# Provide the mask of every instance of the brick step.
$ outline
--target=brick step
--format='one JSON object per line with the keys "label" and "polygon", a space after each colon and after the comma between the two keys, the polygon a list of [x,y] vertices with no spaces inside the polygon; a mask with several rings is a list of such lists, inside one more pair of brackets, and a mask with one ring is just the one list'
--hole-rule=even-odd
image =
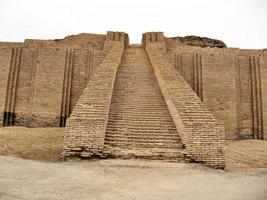
{"label": "brick step", "polygon": [[[141,104],[143,103],[137,104],[139,103],[128,102],[128,104],[114,103],[111,107],[111,109],[125,108],[120,110],[123,111],[128,111],[128,109],[131,110],[133,109],[140,112],[158,112],[167,113],[169,112],[168,108],[166,111],[166,105],[152,104],[147,103]],[[148,104],[150,105],[147,105]]]}
{"label": "brick step", "polygon": [[141,145],[157,146],[164,146],[171,147],[171,145],[177,146],[175,145],[182,147],[181,141],[173,139],[161,138],[150,138],[152,139],[144,138],[133,138],[125,137],[121,138],[115,137],[117,138],[111,137],[113,138],[107,137],[105,137],[105,143],[112,144],[125,144],[129,145],[131,144],[136,145],[140,144]]}
{"label": "brick step", "polygon": [[115,103],[110,106],[116,105],[115,106],[119,105],[123,105],[136,107],[137,105],[137,107],[152,108],[156,109],[159,108],[159,109],[166,108],[166,105],[162,104],[162,102],[158,102],[156,101],[152,102],[150,99],[148,102],[143,102],[145,101],[139,102],[132,101],[127,103],[123,102],[123,104],[121,101],[113,102]]}
{"label": "brick step", "polygon": [[119,118],[113,118],[108,120],[110,126],[112,123],[116,125],[124,125],[131,126],[129,125],[136,126],[145,126],[154,127],[152,126],[161,127],[175,127],[174,125],[170,124],[173,121],[170,119],[164,119],[160,120],[154,119],[148,120],[150,119],[144,119],[140,121],[137,120],[139,119],[132,118],[134,119],[130,119],[127,117],[123,117]]}
{"label": "brick step", "polygon": [[157,127],[146,125],[148,126],[133,126],[129,125],[126,127],[121,125],[119,126],[109,125],[107,128],[108,132],[109,131],[115,130],[121,127],[125,127],[128,130],[132,132],[142,132],[142,130],[145,134],[145,132],[149,133],[152,132],[156,132],[160,134],[162,134],[164,132],[175,132],[177,131],[175,127],[165,127],[161,126]]}
{"label": "brick step", "polygon": [[179,138],[177,137],[171,137],[167,136],[165,137],[163,136],[155,137],[140,135],[127,135],[129,136],[122,135],[118,135],[110,136],[110,135],[105,137],[105,140],[109,141],[114,140],[114,141],[117,140],[123,141],[123,140],[127,141],[130,140],[137,141],[137,140],[150,142],[151,141],[155,141],[160,142],[164,141],[165,142],[181,142]]}
{"label": "brick step", "polygon": [[134,133],[127,133],[115,134],[109,133],[104,137],[107,138],[115,138],[113,139],[119,138],[123,139],[123,138],[127,139],[128,138],[139,139],[137,138],[144,139],[148,139],[165,140],[173,140],[180,141],[180,140],[179,136],[174,134],[172,135],[166,133],[164,134],[158,135],[160,134],[150,134]]}
{"label": "brick step", "polygon": [[111,129],[113,128],[117,128],[124,127],[128,129],[136,128],[138,131],[138,129],[153,130],[163,130],[176,131],[176,127],[163,122],[158,123],[150,122],[152,123],[143,122],[142,120],[142,123],[126,121],[117,122],[119,121],[113,121],[113,123],[110,119],[109,123],[110,122],[107,127]]}
{"label": "brick step", "polygon": [[107,128],[107,132],[109,133],[113,132],[116,133],[118,129],[123,129],[130,131],[132,133],[136,133],[151,134],[155,133],[156,134],[173,133],[177,133],[177,130],[175,128],[169,129],[171,128],[165,128],[165,129],[160,127],[158,128],[151,128],[143,126],[142,127],[130,126],[115,126],[109,125]]}
{"label": "brick step", "polygon": [[135,130],[123,129],[108,129],[106,133],[106,137],[136,137],[143,138],[141,137],[148,138],[174,138],[178,140],[179,138],[179,136],[176,131],[167,131],[169,130],[164,131],[150,130],[152,131],[146,130],[148,131],[142,131],[141,129],[136,131]]}
{"label": "brick step", "polygon": [[171,120],[170,121],[171,117],[170,116],[166,116],[170,119],[167,119],[167,121],[165,116],[158,116],[160,115],[156,116],[158,115],[153,116],[147,115],[138,115],[134,114],[128,115],[120,115],[122,114],[118,115],[110,114],[111,119],[113,117],[123,116],[127,116],[127,119],[132,120],[137,120],[139,119],[141,121],[145,120],[146,121],[153,121],[158,120],[158,121],[162,120],[170,122],[174,122]]}
{"label": "brick step", "polygon": [[176,130],[160,129],[162,130],[152,129],[154,130],[144,129],[133,129],[122,127],[121,128],[119,127],[116,128],[108,127],[106,135],[110,134],[115,135],[119,135],[123,134],[124,135],[145,135],[157,137],[157,136],[162,137],[174,135],[174,137],[175,135],[178,139],[179,137]]}
{"label": "brick step", "polygon": [[144,130],[144,132],[150,132],[148,131],[155,132],[162,132],[166,131],[171,132],[177,132],[176,128],[172,126],[163,126],[165,125],[159,126],[158,124],[150,123],[145,124],[141,125],[135,124],[130,124],[129,122],[120,124],[116,122],[116,123],[111,124],[111,123],[108,124],[107,129],[108,130],[110,131],[118,129],[123,128],[126,130],[134,131],[134,130],[138,131],[140,130]]}
{"label": "brick step", "polygon": [[170,114],[166,111],[161,111],[157,110],[157,111],[150,110],[146,110],[138,109],[138,107],[135,111],[135,112],[131,110],[132,111],[125,111],[120,113],[119,115],[124,115],[139,116],[141,115],[142,116],[152,115],[165,117],[170,117]]}
{"label": "brick step", "polygon": [[107,129],[106,136],[114,135],[121,136],[119,135],[132,136],[136,136],[153,137],[167,137],[180,138],[176,131],[177,130],[165,131],[159,131],[155,130],[147,131],[136,130],[138,131],[130,130],[124,127],[119,129],[118,128],[114,129],[110,128]]}
{"label": "brick step", "polygon": [[114,117],[109,117],[109,122],[111,123],[126,124],[126,122],[128,122],[127,124],[134,124],[138,125],[143,124],[145,125],[149,123],[152,124],[154,124],[160,126],[169,124],[169,126],[174,126],[174,125],[170,123],[173,122],[172,118],[168,117],[169,118],[162,117],[161,120],[158,120],[158,118],[155,119],[151,118],[142,119],[142,118],[126,116],[112,116]]}
{"label": "brick step", "polygon": [[137,145],[155,147],[161,146],[159,147],[175,147],[180,148],[183,146],[180,140],[176,138],[157,138],[133,137],[129,138],[125,137],[106,137],[105,140],[105,144],[113,144],[114,146],[127,145]]}
{"label": "brick step", "polygon": [[[138,91],[130,90],[126,90],[124,89],[126,91],[131,91],[132,93],[132,94],[136,95],[140,95],[140,97],[143,97],[153,100],[153,99],[158,100],[164,99],[161,95],[160,97],[161,92],[156,91],[152,91],[155,89],[152,87],[156,87],[157,86],[152,84],[154,83],[147,83],[145,84],[149,84],[152,86],[148,88],[144,87],[141,87],[144,85],[140,85],[138,86],[143,88],[141,89],[147,90],[151,90],[149,94],[145,93],[142,93]],[[119,91],[115,94],[117,95],[118,94],[123,97],[127,95],[120,90],[124,90],[123,89],[123,87],[119,88],[117,88],[113,91]],[[144,100],[142,99],[134,99],[138,101],[139,100]],[[126,83],[122,83],[122,84],[127,85],[127,81]],[[132,85],[128,85],[129,87]]]}
{"label": "brick step", "polygon": [[161,143],[150,143],[134,142],[133,141],[129,142],[125,142],[121,141],[122,142],[105,142],[105,144],[106,144],[113,147],[136,148],[175,148],[180,149],[184,146],[182,144],[176,143],[178,144],[174,143],[163,144]]}
{"label": "brick step", "polygon": [[[146,115],[144,116],[149,115],[158,115],[166,117],[166,116],[170,116],[170,113],[166,110],[162,110],[162,111],[158,109],[159,110],[152,110],[154,109],[149,110],[149,109],[136,108],[133,110],[127,109],[123,109],[125,110],[121,112],[116,114],[111,114],[114,115],[132,115],[134,116],[143,115],[141,116]],[[120,106],[112,108],[111,107],[110,111],[113,111],[122,109],[123,107],[122,106],[118,107]]]}
{"label": "brick step", "polygon": [[163,115],[160,113],[154,113],[156,114],[146,113],[140,112],[139,114],[138,110],[136,113],[130,113],[132,114],[128,116],[131,117],[139,117],[137,118],[141,117],[148,118],[152,118],[159,119],[167,117],[171,118],[170,113],[169,115],[165,114],[167,115]]}
{"label": "brick step", "polygon": [[181,149],[175,149],[171,150],[168,148],[169,149],[147,148],[133,148],[135,149],[129,148],[125,149],[110,147],[107,146],[104,151],[105,154],[115,158],[126,158],[124,159],[133,158],[145,159],[156,160],[162,160],[176,162],[184,162],[183,154]]}
{"label": "brick step", "polygon": [[129,151],[128,150],[136,151],[134,150],[141,151],[156,152],[161,153],[165,153],[167,152],[171,154],[172,153],[181,153],[183,150],[183,148],[171,147],[166,147],[168,148],[163,147],[157,148],[159,147],[135,147],[125,146],[126,148],[122,147],[124,146],[120,146],[114,147],[116,146],[110,146],[109,144],[105,144],[104,147],[104,151],[109,150]]}
{"label": "brick step", "polygon": [[142,125],[147,126],[148,124],[152,126],[159,126],[157,127],[163,126],[174,127],[174,125],[170,123],[173,123],[173,120],[171,119],[161,118],[160,121],[157,117],[157,119],[141,118],[135,118],[127,116],[123,116],[121,117],[117,117],[109,118],[109,123],[119,124],[128,125],[138,126]]}
{"label": "brick step", "polygon": [[107,140],[109,139],[105,140],[105,144],[107,144],[115,146],[125,146],[142,147],[149,147],[154,148],[152,147],[165,148],[181,148],[184,146],[178,141],[166,141],[168,142],[161,141],[157,141],[149,140],[151,141],[145,140],[140,140],[140,141],[131,139],[133,140],[127,139],[129,140],[123,139],[119,140]]}
{"label": "brick step", "polygon": [[[149,96],[145,96],[140,94],[132,94],[135,95],[140,95],[138,96],[142,97],[146,99],[134,99],[133,102],[147,102],[149,100],[153,102],[153,101],[158,102],[162,101],[160,100],[164,100],[164,99],[163,97],[159,98],[156,97],[156,95],[161,95],[159,94],[150,94]],[[123,93],[119,96],[124,97],[126,97],[128,96],[124,94],[126,93]],[[119,91],[116,95],[118,96],[117,94],[119,94]]]}
{"label": "brick step", "polygon": [[166,105],[161,102],[154,102],[156,101],[152,102],[150,99],[148,102],[133,102],[133,101],[125,103],[125,102],[122,103],[121,101],[115,102],[111,105],[111,109],[114,106],[120,106],[118,105],[122,106],[121,105],[123,106],[134,107],[148,109],[161,109],[165,110],[166,106]]}

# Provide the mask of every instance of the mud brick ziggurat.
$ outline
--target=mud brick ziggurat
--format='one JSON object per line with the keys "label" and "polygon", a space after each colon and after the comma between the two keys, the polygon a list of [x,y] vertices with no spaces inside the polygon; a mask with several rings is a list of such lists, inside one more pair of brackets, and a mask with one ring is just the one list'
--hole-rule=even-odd
{"label": "mud brick ziggurat", "polygon": [[267,139],[267,50],[249,50],[234,48],[220,48],[202,47],[189,45],[179,38],[165,38],[162,32],[149,32],[143,34],[141,45],[129,45],[128,35],[122,32],[107,32],[107,35],[87,34],[82,34],[54,40],[36,40],[26,39],[24,43],[0,42],[0,126],[7,126],[13,125],[35,127],[65,127],[64,148],[62,156],[66,158],[77,157],[89,158],[93,156],[106,157],[157,159],[176,161],[198,162],[216,168],[224,168],[225,162],[225,139],[241,139],[246,138]]}

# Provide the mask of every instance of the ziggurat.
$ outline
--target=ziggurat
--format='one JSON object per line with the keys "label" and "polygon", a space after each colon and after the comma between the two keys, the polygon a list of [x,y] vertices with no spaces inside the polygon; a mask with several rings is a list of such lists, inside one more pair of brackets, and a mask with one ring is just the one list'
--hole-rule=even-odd
{"label": "ziggurat", "polygon": [[225,168],[225,139],[267,139],[267,50],[249,50],[234,48],[216,48],[187,45],[178,38],[166,38],[162,32],[153,32],[143,33],[142,44],[129,45],[128,34],[121,32],[107,32],[107,35],[87,34],[82,34],[54,40],[36,40],[26,39],[24,43],[0,42],[0,126],[57,127],[65,127],[64,148],[62,155],[66,159],[74,157],[88,158],[97,156],[103,158],[110,157],[156,159],[178,162],[182,161],[191,162],[199,162],[205,165],[216,168]]}

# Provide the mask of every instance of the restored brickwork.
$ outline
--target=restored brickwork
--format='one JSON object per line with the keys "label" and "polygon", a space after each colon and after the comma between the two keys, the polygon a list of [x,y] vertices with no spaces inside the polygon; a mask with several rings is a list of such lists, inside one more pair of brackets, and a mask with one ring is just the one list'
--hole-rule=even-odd
{"label": "restored brickwork", "polygon": [[11,57],[9,69],[9,74],[8,78],[6,95],[5,106],[4,116],[3,121],[3,125],[5,126],[12,125],[14,122],[15,114],[14,116],[15,101],[17,86],[17,82],[19,69],[19,65],[21,56],[21,48],[12,48],[11,55]]}
{"label": "restored brickwork", "polygon": [[103,154],[105,135],[108,121],[108,117],[117,69],[120,63],[124,49],[124,41],[113,41],[112,48],[89,82],[81,97],[79,99],[70,117],[67,121],[64,139],[64,151],[62,155],[65,157],[77,156],[86,157],[90,157],[94,155],[102,156]]}
{"label": "restored brickwork", "polygon": [[35,126],[65,126],[65,121],[69,116],[82,92],[86,86],[90,78],[105,56],[105,52],[103,51],[105,36],[101,35],[85,34],[81,34],[77,36],[70,36],[61,40],[25,40],[25,43],[0,43],[0,59],[2,72],[1,77],[1,92],[3,93],[1,100],[1,122],[1,126],[17,125],[37,127]]}
{"label": "restored brickwork", "polygon": [[[227,139],[248,138],[263,139],[266,121],[263,113],[265,109],[263,91],[266,84],[263,80],[264,75],[263,71],[267,67],[264,61],[264,50],[250,50],[234,48],[224,48],[220,49],[214,48],[206,48],[182,46],[177,44],[171,39],[166,39],[167,49],[167,56],[168,60],[181,74],[216,117],[225,127]],[[198,62],[195,61],[198,56]]]}
{"label": "restored brickwork", "polygon": [[10,70],[10,62],[12,53],[12,49],[5,48],[1,48],[0,51],[0,64],[1,68],[0,73],[0,118],[0,125],[2,125],[2,127],[5,123],[4,117],[6,120],[6,99],[8,98],[7,95],[7,86],[9,82],[10,76],[9,78]]}
{"label": "restored brickwork", "polygon": [[15,119],[14,124],[17,125],[29,126],[30,124],[30,120],[32,111],[34,95],[34,90],[36,81],[35,74],[36,76],[37,64],[37,59],[39,51],[39,49],[33,48],[22,48],[20,67],[18,79],[17,89],[16,93],[15,110]]}
{"label": "restored brickwork", "polygon": [[123,58],[118,70],[115,83],[105,139],[105,154],[112,157],[133,158],[142,158],[151,159],[170,160],[176,162],[183,160],[182,149],[183,147],[180,138],[163,97],[158,85],[152,66],[147,56],[144,48],[140,45],[130,45],[124,52]]}
{"label": "restored brickwork", "polygon": [[266,141],[267,139],[267,52],[264,57],[260,59],[261,63],[261,78],[260,76],[261,82],[261,91],[262,101],[263,125],[263,137]]}
{"label": "restored brickwork", "polygon": [[64,73],[65,57],[66,53],[65,50],[61,49],[60,50],[52,48],[49,49],[43,48],[39,50],[38,61],[35,77],[35,81],[33,99],[33,105],[30,114],[30,127],[31,123],[38,126],[59,126],[60,120],[60,109],[59,105],[61,104],[62,93]]}
{"label": "restored brickwork", "polygon": [[166,53],[166,45],[165,38],[163,32],[147,32],[142,35],[142,44],[145,48],[147,44],[151,42],[157,42],[158,46],[158,47],[161,51],[162,53]]}
{"label": "restored brickwork", "polygon": [[153,67],[162,92],[182,141],[185,146],[185,154],[188,159],[196,162],[200,162],[206,165],[218,168],[224,168],[225,164],[225,151],[224,143],[225,135],[223,127],[217,121],[211,112],[205,106],[178,72],[169,64],[164,56],[158,48],[156,44],[150,43],[146,43],[146,49]]}
{"label": "restored brickwork", "polygon": [[[212,55],[206,54],[202,56],[202,66],[203,86],[203,102],[207,105],[213,105],[209,107],[214,114],[220,122],[224,122],[226,124],[225,129],[229,139],[236,138],[236,133],[237,121],[236,110],[235,79],[235,69],[234,60],[233,56],[225,55]],[[223,91],[219,88],[224,87]],[[228,76],[224,76],[225,73]],[[227,116],[224,119],[223,116]]]}
{"label": "restored brickwork", "polygon": [[95,156],[106,157],[141,158],[171,160],[176,162],[183,160],[198,162],[217,168],[224,168],[224,139],[244,139],[248,138],[259,139],[267,139],[267,49],[258,50],[227,48],[223,42],[207,38],[195,37],[180,37],[166,38],[162,32],[152,32],[144,33],[142,39],[142,45],[129,45],[129,39],[127,33],[110,31],[105,35],[84,33],[68,36],[62,39],[48,40],[27,39],[22,43],[0,42],[0,126],[18,125],[36,127],[47,126],[51,127],[66,126],[63,157],[88,157]]}
{"label": "restored brickwork", "polygon": [[202,63],[202,55],[198,53],[186,53],[182,54],[175,54],[174,59],[174,66],[176,70],[178,70],[185,79],[190,85],[194,91],[198,94],[198,95],[203,101],[203,79],[202,74],[203,76]]}
{"label": "restored brickwork", "polygon": [[237,113],[239,118],[238,121],[238,138],[252,138],[263,139],[263,127],[262,104],[262,95],[260,67],[260,58],[252,56],[239,56],[236,63],[237,73],[236,83],[237,87]]}

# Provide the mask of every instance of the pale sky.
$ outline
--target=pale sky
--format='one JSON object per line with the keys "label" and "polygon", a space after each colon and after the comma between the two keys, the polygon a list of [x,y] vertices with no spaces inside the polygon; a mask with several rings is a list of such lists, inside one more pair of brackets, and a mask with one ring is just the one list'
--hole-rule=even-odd
{"label": "pale sky", "polygon": [[128,33],[130,38],[130,43],[140,43],[142,33],[149,31],[163,31],[166,37],[176,36],[195,35],[210,37],[222,40],[230,47],[249,48],[267,48],[267,0],[163,0],[159,1],[155,0],[135,0],[131,1],[127,0],[0,0],[0,41],[18,41],[22,42],[25,38],[38,39],[49,39],[62,38],[68,35],[82,33],[96,33],[105,34],[107,30],[116,31],[123,31]]}

